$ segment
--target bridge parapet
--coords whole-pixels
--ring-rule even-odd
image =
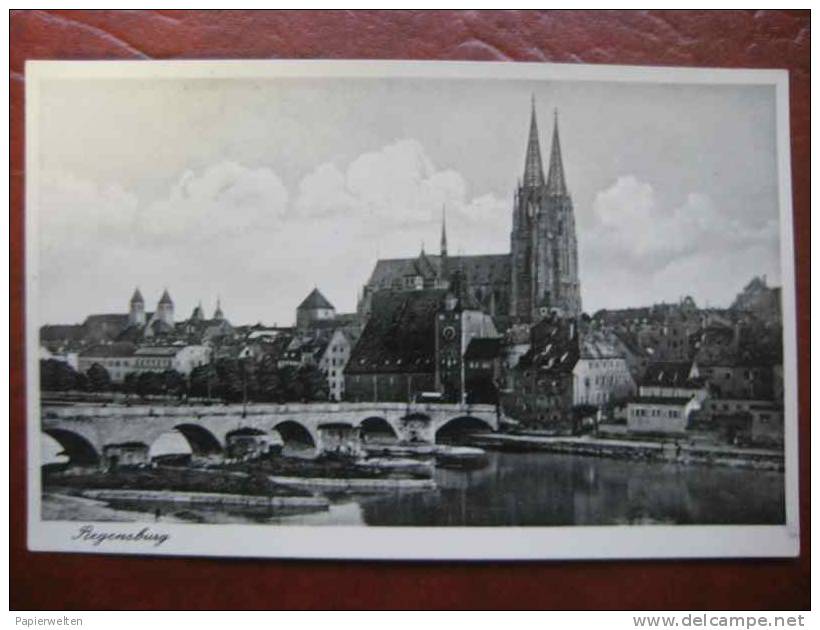
[[[495,407],[491,405],[472,405],[433,403],[415,403],[411,404],[390,402],[378,403],[325,403],[249,404],[245,407],[241,404],[205,405],[113,405],[106,406],[86,405],[56,406],[42,405],[42,418],[75,418],[84,417],[99,418],[114,417],[171,416],[180,417],[203,416],[231,416],[242,415],[247,416],[270,415],[345,413],[349,412],[355,415],[362,413],[381,412],[392,415],[399,413],[405,415],[422,413],[480,415],[495,414]]]

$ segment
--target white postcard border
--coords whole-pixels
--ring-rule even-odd
[[[26,218],[26,327],[28,546],[31,551],[254,557],[377,559],[586,559],[749,557],[791,557],[799,555],[798,439],[796,306],[790,156],[788,72],[781,70],[747,70],[493,62],[313,61],[247,60],[193,61],[28,61],[26,65]],[[771,85],[776,91],[777,140],[782,279],[786,524],[782,526],[656,526],[489,527],[379,527],[173,524],[161,523],[101,523],[41,521],[40,461],[38,338],[38,249],[37,234],[38,128],[39,84],[42,80],[179,78],[398,78],[587,81],[685,84]],[[92,534],[122,534],[120,538],[97,539]],[[168,536],[162,543],[153,535]]]

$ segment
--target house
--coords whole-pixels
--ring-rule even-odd
[[[94,345],[78,354],[78,371],[85,373],[96,363],[106,369],[113,383],[122,383],[127,375],[135,370],[135,358],[136,346],[128,341]]]
[[[436,391],[436,317],[440,310],[447,292],[442,289],[424,289],[417,291],[398,292],[390,291],[377,291],[372,295],[370,314],[361,336],[353,348],[344,371],[346,399],[352,401],[386,401],[407,402],[421,392]],[[449,338],[457,335],[447,332]]]
[[[667,396],[660,397],[646,396],[640,396],[627,405],[627,424],[629,432],[674,435],[683,435],[688,427],[692,412],[699,409],[699,403],[693,398],[687,398]]]
[[[777,402],[770,400],[715,398],[711,398],[706,401],[703,411],[704,423],[730,443],[741,442],[767,446],[782,446],[784,434],[783,406]]]
[[[761,321],[771,324],[779,324],[781,320],[781,287],[769,287],[765,276],[754,277],[737,296],[730,309],[735,312],[751,314]]]
[[[711,396],[721,398],[772,400],[778,388],[778,370],[782,363],[782,329],[777,325],[769,325],[754,321],[737,321],[730,330],[713,327],[704,330],[699,341],[696,359],[701,375],[708,384]]]
[[[468,286],[460,270],[451,275],[450,288],[446,293],[440,308],[435,317],[435,347],[436,391],[442,393],[446,402],[466,403],[467,395],[465,357],[468,347],[473,339],[498,337],[493,318],[482,310],[478,302],[467,292]]]
[[[580,350],[578,360],[573,368],[573,405],[587,405],[602,406],[614,401],[621,401],[634,394],[636,387],[625,356],[613,335],[597,330],[591,330],[582,334],[580,342]]]
[[[756,401],[750,408],[751,416],[750,439],[753,444],[760,445],[783,446],[784,440],[784,416],[782,407],[774,403],[766,401]]]
[[[174,370],[187,376],[194,368],[209,362],[210,350],[207,346],[148,346],[139,348],[128,342],[117,342],[93,346],[79,354],[78,363],[80,372],[87,372],[95,362],[106,369],[113,383],[122,383],[129,374],[147,372],[162,372],[168,370]]]
[[[333,331],[331,336],[319,361],[319,367],[327,377],[328,385],[328,395],[331,400],[340,401],[344,399],[345,391],[345,385],[344,370],[350,357],[353,343],[350,337],[341,328]]]
[[[704,382],[700,379],[697,363],[685,362],[657,362],[650,365],[640,386],[638,396],[627,404],[627,425],[629,432],[671,435],[683,435],[688,428],[694,413],[702,408],[707,396],[707,392]]]
[[[503,339],[499,337],[475,337],[470,340],[464,355],[465,375],[465,381],[467,396],[467,402],[471,404],[497,404],[499,400],[499,386],[502,376],[504,353]]]
[[[346,400],[406,402],[417,399],[420,395],[436,392],[447,402],[463,402],[466,397],[464,357],[469,343],[475,338],[498,337],[492,318],[480,310],[463,288],[460,272],[452,274],[451,289],[424,289],[409,291],[376,291],[371,298],[371,312],[361,336],[352,351],[345,370]]]
[[[134,354],[134,360],[133,371],[140,372],[152,371],[157,372],[173,370],[187,376],[193,369],[209,362],[211,353],[211,349],[207,346],[197,345],[188,345],[186,346],[148,346],[137,349]]]
[[[530,347],[513,368],[507,371],[506,386],[502,394],[501,403],[506,414],[529,425],[558,430],[569,430],[572,420],[574,369],[579,357],[578,327],[575,319],[563,319],[553,314],[530,327]]]
[[[314,288],[302,302],[298,306],[296,310],[296,325],[299,330],[306,330],[317,323],[321,323],[335,319],[336,313],[335,308],[317,288]]]

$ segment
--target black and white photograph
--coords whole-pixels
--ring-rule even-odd
[[[798,553],[795,319],[787,75],[783,71],[442,62],[88,62],[28,62],[26,92],[26,229],[29,547],[36,550],[152,554],[295,557],[476,559],[791,556]]]

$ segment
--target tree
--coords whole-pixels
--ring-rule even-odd
[[[301,380],[297,376],[297,368],[293,366],[288,365],[282,367],[279,371],[279,377],[281,384],[282,399],[287,402],[303,400],[304,396],[304,386]]]
[[[147,371],[139,374],[137,385],[137,392],[142,398],[150,395],[158,395],[163,393],[163,382],[162,375],[157,372]]]
[[[265,355],[257,368],[256,381],[257,385],[256,390],[256,399],[265,402],[277,402],[284,399],[284,392],[279,370],[276,364],[276,360],[270,355]]]
[[[76,376],[74,389],[78,391],[90,391],[90,387],[89,380],[86,374],[81,372],[77,372]]]
[[[80,389],[78,381],[79,374],[69,365],[65,362],[54,359],[40,360],[40,385],[42,390],[53,391],[64,391],[74,389]]]
[[[598,407],[590,404],[580,404],[572,407],[571,411],[572,415],[573,433],[577,434],[583,431],[583,422],[585,418],[592,418],[595,423],[597,432],[597,419]]]
[[[165,371],[161,374],[162,388],[164,393],[178,397],[182,397],[186,391],[187,387],[187,382],[184,376],[180,372],[170,369]]]
[[[258,370],[256,362],[251,357],[245,358],[239,360],[240,370],[243,386],[242,400],[251,400],[256,398],[259,386],[258,377]]]
[[[242,400],[243,388],[243,381],[240,363],[235,359],[219,359],[215,365],[216,369],[218,386],[218,395],[224,400],[234,402]]]
[[[86,373],[89,381],[89,387],[91,391],[100,392],[109,390],[111,386],[111,378],[109,373],[105,367],[98,363],[94,363]]]
[[[297,373],[297,380],[301,382],[303,395],[302,398],[307,401],[326,401],[328,397],[328,385],[326,376],[318,367],[312,364],[301,366]]]
[[[139,374],[135,372],[130,372],[124,377],[123,387],[123,391],[127,394],[134,394],[138,393],[138,388]]]
[[[191,373],[191,387],[190,385],[191,395],[197,397],[210,397],[218,395],[219,391],[219,383],[216,370],[212,364],[206,364],[193,369]]]

